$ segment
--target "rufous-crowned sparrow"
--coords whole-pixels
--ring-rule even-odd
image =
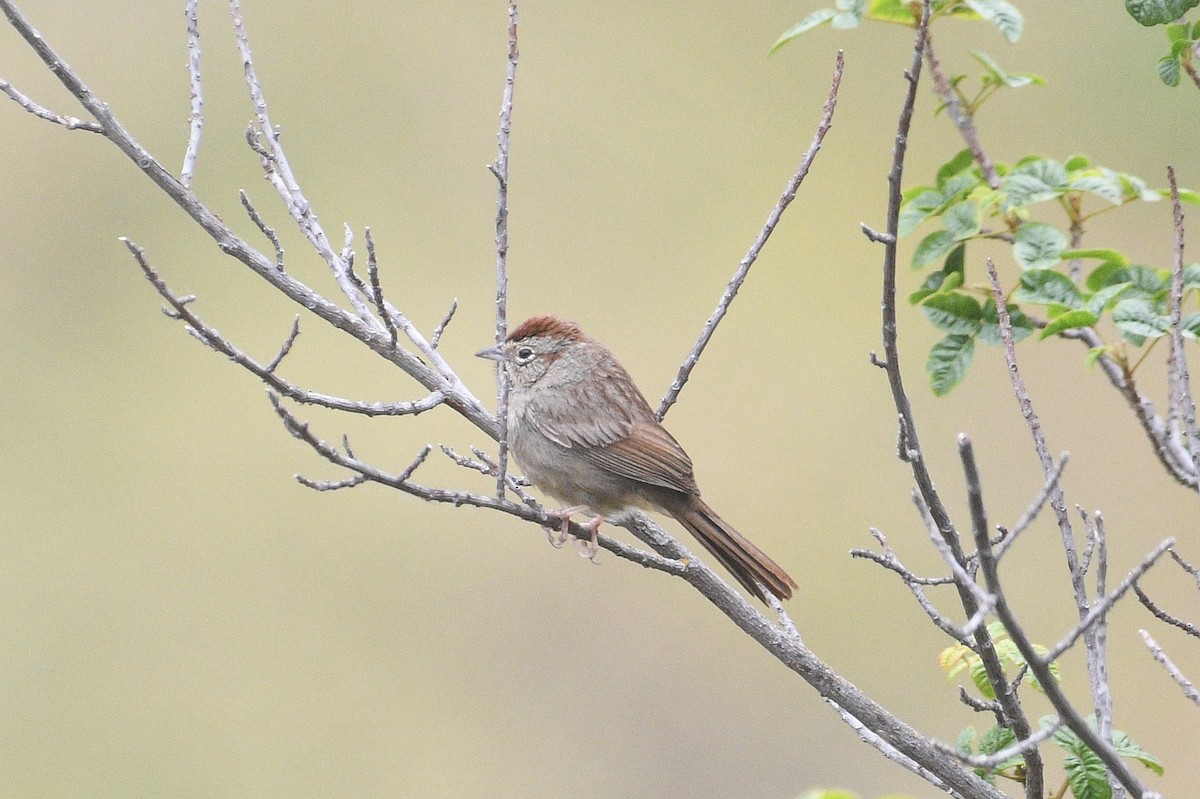
[[[592,536],[590,554],[594,554],[594,534],[604,518],[618,517],[632,508],[658,510],[675,518],[697,538],[749,592],[763,600],[762,585],[777,597],[789,599],[797,583],[776,563],[714,512],[700,497],[689,456],[659,422],[648,403],[611,351],[572,323],[553,316],[536,316],[522,323],[503,342],[476,354],[503,364],[509,373],[508,440],[511,452],[533,484],[568,506],[552,513],[563,520],[564,531],[571,514],[587,511],[594,517],[583,526]]]

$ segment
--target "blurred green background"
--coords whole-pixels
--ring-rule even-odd
[[[860,742],[818,697],[681,583],[601,554],[598,567],[546,544],[541,531],[497,514],[429,505],[377,487],[317,495],[291,476],[340,477],[284,432],[255,381],[169,323],[117,236],[135,239],[178,292],[198,294],[195,309],[254,356],[270,357],[296,311],[211,245],[120,153],[97,136],[54,127],[0,103],[0,443],[6,453],[0,473],[0,793],[9,796],[791,797],[815,785],[936,795]],[[895,416],[882,374],[866,358],[878,345],[879,250],[857,228],[884,223],[885,181],[911,33],[894,25],[812,33],[768,59],[767,47],[814,2],[556,2],[523,7],[511,170],[511,318],[556,311],[612,345],[653,400],[661,395],[813,135],[838,46],[847,50],[839,113],[813,170],[668,421],[691,453],[707,500],[788,568],[802,586],[789,607],[808,643],[842,673],[920,729],[951,742],[965,724],[987,725],[960,705],[934,660],[945,645],[894,576],[846,555],[879,526],[913,568],[941,571],[910,501],[908,469],[895,459]],[[328,232],[372,226],[389,296],[428,332],[455,296],[462,304],[442,349],[479,397],[492,394],[490,365],[469,356],[492,339],[494,178],[483,167],[493,158],[506,46],[502,3],[257,1],[245,9],[256,62],[293,165]],[[944,24],[936,39],[947,70],[977,72],[968,50],[982,47],[1011,70],[1044,74],[1051,84],[998,97],[978,120],[993,158],[1081,153],[1162,186],[1170,162],[1186,187],[1200,187],[1193,87],[1163,88],[1153,71],[1166,37],[1135,25],[1116,3],[1025,3],[1027,34],[1011,47],[987,24]],[[1022,345],[1022,364],[1054,451],[1071,450],[1067,500],[1106,513],[1114,581],[1167,534],[1197,560],[1196,497],[1166,479],[1121,401],[1070,342]],[[185,22],[180,2],[94,2],[85,13],[57,0],[24,0],[22,9],[146,146],[177,170],[188,130]],[[945,497],[964,519],[954,435],[974,436],[993,522],[1015,522],[1041,480],[997,350],[981,350],[967,383],[940,401],[927,391],[922,364],[936,333],[907,305],[900,309],[904,363],[927,455]],[[234,227],[266,248],[236,201],[241,186],[285,237],[291,271],[327,294],[336,289],[289,224],[241,137],[251,114],[224,5],[201,3],[207,118],[195,189]],[[1112,671],[1118,724],[1167,765],[1162,792],[1187,795],[1198,717],[1142,647],[1135,630],[1149,625],[1186,673],[1200,677],[1198,648],[1127,601],[1113,614]],[[308,316],[284,374],[313,389],[373,401],[421,396],[405,377]],[[1012,553],[1004,573],[1034,638],[1051,644],[1071,625],[1074,612],[1055,526],[1041,522]],[[428,441],[465,449],[484,437],[444,409],[409,420],[365,420],[300,409],[327,440],[348,431],[359,455],[398,470]],[[1171,259],[1170,208],[1162,202],[1099,217],[1086,240],[1161,266]],[[7,26],[0,27],[0,75],[58,112],[81,113]],[[906,183],[926,180],[960,145],[925,88],[917,111]],[[1195,588],[1165,568],[1146,581],[1163,603],[1196,620]],[[423,482],[486,490],[487,481],[431,456]],[[1081,657],[1064,661],[1067,691],[1087,696]],[[1161,400],[1160,367],[1147,365],[1147,385]],[[902,295],[921,279],[903,270]]]

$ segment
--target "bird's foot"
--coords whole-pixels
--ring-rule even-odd
[[[546,527],[548,542],[556,549],[561,548],[570,536],[569,532],[570,516],[588,509],[586,505],[578,505],[555,510],[548,510],[546,515],[561,521],[558,527]]]

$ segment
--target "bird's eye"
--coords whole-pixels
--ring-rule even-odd
[[[518,364],[523,365],[528,363],[534,358],[535,354],[534,349],[528,346],[521,346],[516,352],[516,360]]]

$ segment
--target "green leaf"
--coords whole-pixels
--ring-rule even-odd
[[[973,358],[974,350],[974,340],[973,336],[952,334],[945,337],[931,349],[926,368],[930,376],[932,390],[936,396],[944,396],[963,379]]]
[[[858,799],[858,795],[848,791],[837,789],[817,789],[808,791],[801,795],[799,799]]]
[[[1112,746],[1121,757],[1137,760],[1157,775],[1162,776],[1164,772],[1162,764],[1154,757],[1140,748],[1140,746],[1133,741],[1128,734],[1118,730],[1112,730]]]
[[[1172,23],[1166,25],[1166,33],[1169,41],[1174,42],[1182,41],[1190,43],[1189,26],[1185,23]]]
[[[1179,189],[1179,197],[1182,202],[1186,202],[1192,204],[1200,204],[1200,192],[1191,190]]]
[[[936,177],[937,184],[939,188],[943,188],[949,179],[958,175],[969,168],[973,165],[973,157],[970,149],[963,149],[948,161],[939,167]]]
[[[777,50],[803,33],[833,19],[837,14],[837,10],[825,8],[815,11],[795,24],[779,37],[769,50],[769,54],[773,54]]]
[[[1085,308],[1096,316],[1100,315],[1112,305],[1118,296],[1122,294],[1130,287],[1130,283],[1117,283],[1106,286],[1087,297]]]
[[[960,241],[971,237],[979,233],[981,225],[978,210],[974,204],[968,201],[961,201],[947,208],[942,217],[943,226],[955,239]]]
[[[876,20],[915,26],[917,21],[913,12],[913,6],[906,0],[872,0],[866,17]]]
[[[956,292],[936,293],[926,300],[922,308],[928,319],[939,329],[945,332],[960,334],[975,334],[981,326],[982,310],[979,301],[968,295]]]
[[[982,326],[977,337],[978,341],[988,345],[1001,345],[1003,342],[999,324],[998,312],[994,300],[990,299],[983,307]],[[1007,303],[1010,321],[1010,325],[1014,343],[1018,343],[1034,332],[1035,327],[1031,319],[1014,303]]]
[[[1128,264],[1113,260],[1105,262],[1092,271],[1085,280],[1086,287],[1094,291],[1098,290],[1108,285],[1122,282],[1119,272],[1123,274]]]
[[[920,287],[908,296],[910,304],[916,305],[926,298],[938,291],[945,279],[945,274],[939,270],[930,273]]]
[[[972,170],[967,170],[948,179],[942,189],[948,200],[960,195],[964,196],[973,191],[979,186],[984,185],[981,177]]]
[[[1044,223],[1026,222],[1016,231],[1013,255],[1024,270],[1045,268],[1060,262],[1062,252],[1066,249],[1068,242],[1067,237],[1058,229]]]
[[[1012,207],[1020,207],[1058,197],[1063,194],[1065,188],[1060,188],[1046,184],[1043,180],[1036,176],[1023,173],[1011,173],[1002,180],[1002,189],[1004,193],[1007,206]]]
[[[959,753],[968,755],[973,754],[973,750],[972,746],[977,734],[974,727],[967,725],[959,734],[956,740],[956,749]]]
[[[1139,199],[1150,202],[1157,201],[1162,199],[1162,193],[1148,188],[1145,182],[1141,179],[1134,176],[1123,173],[1119,175],[1125,195],[1128,200]]]
[[[1064,164],[1064,168],[1069,172],[1075,172],[1087,168],[1091,164],[1089,156],[1078,154],[1069,158]]]
[[[1057,304],[1069,309],[1083,308],[1084,300],[1077,287],[1067,276],[1051,269],[1034,269],[1023,272],[1020,277],[1021,287],[1014,293],[1014,298],[1023,302],[1033,302],[1039,304]]]
[[[1155,339],[1166,335],[1169,330],[1169,318],[1158,313],[1150,301],[1143,299],[1123,299],[1113,308],[1113,321],[1120,332],[1133,343],[1140,345],[1144,339]]]
[[[1181,77],[1181,63],[1180,58],[1176,55],[1170,55],[1160,58],[1157,65],[1157,74],[1163,84],[1170,87],[1178,87]]]
[[[1023,174],[1035,177],[1051,188],[1061,188],[1065,186],[1069,177],[1064,166],[1055,160],[1047,158],[1033,158],[1035,159],[1023,160],[1011,174]]]
[[[1016,734],[1010,729],[993,725],[980,737],[979,748],[980,754],[993,755],[1002,750],[1011,746],[1016,743]],[[1016,754],[992,767],[992,771],[1001,771],[1023,763],[1024,759],[1021,754]]]
[[[1200,312],[1192,312],[1181,319],[1181,332],[1184,337],[1194,340],[1200,340]]]
[[[912,261],[913,268],[919,269],[928,266],[948,253],[956,244],[952,235],[947,230],[941,230],[929,235],[921,241],[914,253]]]
[[[898,232],[901,237],[906,236],[945,203],[945,197],[941,192],[926,188],[910,198],[906,198],[901,207]]]
[[[1108,355],[1114,348],[1110,345],[1094,347],[1089,349],[1085,357],[1085,364],[1091,369],[1101,356]]]
[[[1073,329],[1094,326],[1098,320],[1097,314],[1088,309],[1077,309],[1064,312],[1049,322],[1039,335],[1039,339],[1044,339],[1068,329]]]
[[[841,13],[837,14],[830,23],[834,29],[844,29],[853,28],[858,26],[867,7],[867,0],[836,0],[835,5]]]
[[[1121,204],[1125,199],[1125,194],[1122,183],[1118,174],[1112,170],[1104,168],[1090,169],[1070,180],[1068,187],[1075,191],[1084,191],[1092,193],[1115,205]]]
[[[1010,88],[1018,88],[1030,85],[1045,85],[1045,80],[1039,76],[1027,74],[1011,74],[1002,69],[996,61],[982,51],[971,51],[971,55],[982,64],[993,82],[1005,85]]]
[[[1113,249],[1099,248],[1085,248],[1081,249],[1072,249],[1064,250],[1060,256],[1062,260],[1085,259],[1097,259],[1107,262],[1114,263],[1118,266],[1124,266],[1128,264],[1127,258],[1119,251]],[[1093,287],[1088,286],[1094,290],[1100,286]]]
[[[1125,0],[1126,10],[1135,20],[1144,26],[1150,26],[1169,23],[1183,16],[1185,12],[1199,4],[1200,0]]]
[[[1183,283],[1185,289],[1191,289],[1200,288],[1200,264],[1194,263],[1185,267],[1183,273]]]
[[[1078,747],[1063,757],[1063,765],[1074,799],[1111,799],[1111,788],[1107,779],[1107,771],[1101,759],[1080,741]]]
[[[964,0],[965,5],[973,10],[986,20],[996,25],[1010,44],[1014,42],[1020,37],[1023,25],[1023,15],[1013,6],[1004,0]],[[1188,0],[1175,0],[1180,3]]]
[[[1125,267],[1112,273],[1106,281],[1109,285],[1119,282],[1131,282],[1130,294],[1142,298],[1156,301],[1162,299],[1169,291],[1171,279],[1168,270],[1157,270],[1141,265],[1134,264]]]

